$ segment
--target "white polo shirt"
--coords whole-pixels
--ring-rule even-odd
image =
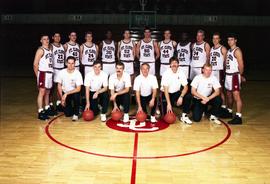
[[[122,76],[119,80],[117,77],[117,73],[112,74],[109,78],[109,89],[112,90],[116,91],[117,92],[122,90],[127,87],[131,87],[131,79],[129,74],[125,72],[123,72]]]
[[[108,85],[108,76],[104,71],[100,71],[100,74],[98,75],[96,75],[94,71],[90,71],[92,72],[87,73],[85,77],[84,84],[84,86],[90,87],[90,91],[93,92],[95,92],[99,90],[103,87],[107,87]]]
[[[79,86],[83,85],[83,81],[81,73],[77,70],[76,69],[71,73],[68,72],[67,69],[62,69],[59,73],[59,74],[56,79],[56,82],[61,84],[62,85],[62,89],[64,93],[66,93],[75,89],[76,89],[77,86]]]
[[[141,74],[135,78],[134,85],[133,89],[136,91],[140,91],[141,96],[145,96],[144,97],[148,96],[152,94],[152,89],[157,89],[158,87],[158,83],[156,78],[157,77],[149,73],[147,77],[145,77]]]
[[[213,75],[209,76],[211,77],[206,78],[203,74],[198,74],[193,80],[191,84],[192,87],[196,88],[196,91],[203,96],[207,97],[211,95],[213,91],[213,89],[215,90],[221,87],[221,86],[217,78]]]
[[[168,87],[168,92],[170,93],[174,93],[180,90],[181,88],[181,86],[186,86],[188,83],[187,79],[183,71],[178,68],[177,72],[175,74],[170,67],[164,73],[162,77],[161,84],[161,91],[165,92],[164,91],[164,86]]]

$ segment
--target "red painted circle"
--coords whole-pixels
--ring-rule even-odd
[[[169,128],[169,124],[163,121],[164,120],[159,120],[154,124],[153,125],[150,121],[146,120],[144,124],[137,121],[135,121],[137,120],[133,117],[130,118],[131,121],[127,123],[123,123],[122,121],[115,121],[111,119],[109,119],[106,123],[107,126],[112,129],[125,132],[142,133],[146,133],[159,131],[167,128],[168,126]],[[135,127],[132,126],[132,120],[135,124]],[[144,125],[145,126],[140,126],[140,125]]]
[[[231,135],[231,130],[227,124],[222,121],[221,121],[227,131],[226,135],[222,140],[215,144],[203,149],[195,151],[184,153],[172,155],[156,156],[125,156],[113,155],[103,154],[87,151],[79,149],[73,147],[60,142],[61,141],[56,140],[51,134],[49,130],[51,124],[53,124],[54,120],[58,118],[63,115],[59,115],[51,120],[50,121],[47,125],[46,124],[45,131],[47,135],[51,140],[60,145],[69,149],[80,152],[92,155],[111,158],[131,159],[155,159],[168,158],[172,158],[177,157],[190,155],[199,153],[207,151],[212,149],[221,145],[227,141]],[[136,132],[135,136],[138,135]]]

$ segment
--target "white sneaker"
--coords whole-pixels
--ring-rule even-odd
[[[129,114],[127,113],[125,113],[123,119],[124,124],[125,123],[129,122]]]
[[[192,124],[192,122],[187,115],[182,115],[180,119],[183,123],[190,124]]]
[[[209,120],[212,122],[217,123],[215,124],[221,125],[221,123],[216,116],[212,115],[211,114]]]
[[[101,121],[104,122],[106,121],[106,114],[100,114]]]
[[[150,119],[151,123],[156,123],[157,121],[155,117],[156,116],[151,116]]]
[[[72,120],[73,121],[77,121],[78,120],[78,116],[77,115],[73,115]]]

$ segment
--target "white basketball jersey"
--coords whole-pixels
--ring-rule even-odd
[[[192,59],[191,66],[194,67],[203,67],[203,66],[206,62],[207,58],[206,57],[205,45],[206,43],[204,42],[200,44],[194,43],[192,50]]]
[[[180,65],[190,65],[191,56],[190,43],[191,45],[190,41],[187,45],[183,46],[180,45],[180,43],[178,43],[177,48],[177,55],[179,62]]]
[[[110,44],[105,43],[105,41],[103,41],[102,54],[102,61],[105,62],[115,62],[115,44],[113,40]]]
[[[46,48],[41,47],[39,48],[43,49],[43,55],[40,60],[39,63],[38,71],[39,69],[39,71],[48,72],[53,72],[53,55],[51,50],[50,49],[46,49]]]
[[[66,57],[67,58],[68,56],[72,56],[76,58],[75,65],[77,68],[80,64],[79,57],[80,49],[78,44],[77,43],[74,45],[69,44],[71,43],[65,43],[67,44]]]
[[[168,64],[169,62],[169,60],[172,56],[173,58],[174,53],[174,49],[173,42],[171,39],[168,43],[166,43],[163,41],[160,42],[160,54],[161,52],[160,58],[160,62],[163,63]]]
[[[82,57],[82,61],[81,61],[83,65],[88,66],[92,66],[94,61],[96,61],[97,57],[97,52],[96,45],[93,43],[91,47],[90,47],[85,44],[83,44],[83,50]]]
[[[120,42],[120,60],[123,61],[134,61],[133,49],[134,45],[132,41],[130,39],[130,42],[126,43],[122,40]]]
[[[139,61],[143,63],[146,62],[155,62],[154,43],[154,41],[152,40],[148,41],[150,42],[145,42],[142,40],[141,39],[140,48],[140,57]]]
[[[239,47],[236,47],[236,48],[232,50],[230,49],[228,50],[226,64],[226,73],[235,73],[239,72],[238,63],[237,59],[234,55],[235,50]]]
[[[65,53],[64,48],[61,43],[60,46],[57,46],[53,44],[50,45],[52,45],[53,61],[53,68],[56,69],[63,69],[65,64],[64,65],[65,59]]]
[[[210,64],[212,65],[212,69],[215,70],[223,70],[224,66],[224,57],[222,53],[222,46],[221,46],[217,48],[212,47],[210,53]]]

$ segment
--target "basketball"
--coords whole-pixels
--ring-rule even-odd
[[[121,111],[117,110],[113,112],[112,111],[111,116],[112,120],[117,121],[118,121],[122,118],[123,114]]]
[[[144,122],[145,121],[147,117],[146,113],[145,113],[142,111],[141,111],[137,113],[136,116],[136,120],[140,122]]]
[[[175,123],[176,119],[176,115],[172,112],[171,113],[167,113],[164,117],[165,118],[163,118],[166,123],[171,124]]]
[[[92,110],[86,110],[82,113],[84,114],[82,115],[84,120],[86,121],[90,121],[94,119],[94,114]]]

